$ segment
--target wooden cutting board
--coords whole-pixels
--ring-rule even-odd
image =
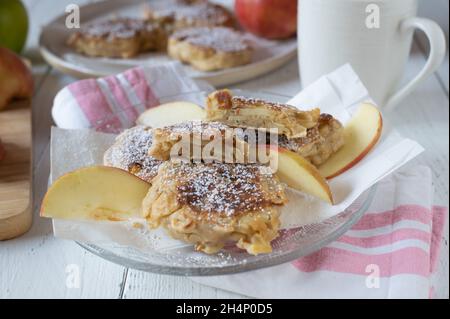
[[[31,109],[29,101],[17,101],[5,109],[0,111],[0,137],[6,151],[5,158],[0,161],[0,240],[10,239],[18,236],[24,233],[30,228],[32,220],[31,187]]]

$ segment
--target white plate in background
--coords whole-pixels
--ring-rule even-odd
[[[66,45],[67,37],[77,29],[68,29],[65,25],[66,15],[61,15],[44,27],[40,36],[39,43],[41,53],[46,61],[60,71],[78,77],[93,77],[109,75],[119,73],[131,67],[146,65],[158,64],[173,60],[163,53],[146,53],[130,59],[93,58],[79,54]],[[296,39],[281,41],[266,40],[246,33],[254,48],[254,52],[251,63],[243,66],[211,72],[204,72],[196,70],[189,66],[185,66],[187,74],[196,79],[205,80],[217,87],[250,79],[271,71],[280,67],[296,55]],[[82,24],[98,19],[103,19],[116,15],[134,17],[142,17],[143,8],[149,1],[137,0],[133,1],[109,0],[85,5],[80,7],[80,16]],[[167,1],[153,1],[153,4],[163,3],[167,4]]]

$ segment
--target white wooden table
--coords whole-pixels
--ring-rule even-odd
[[[36,85],[33,108],[34,153],[35,159],[34,172],[35,184],[34,201],[35,217],[32,229],[23,237],[0,244],[0,298],[149,298],[238,298],[242,296],[194,283],[189,278],[152,274],[125,268],[106,261],[87,252],[73,242],[53,238],[50,220],[39,218],[37,213],[48,178],[49,168],[49,132],[52,124],[50,110],[55,93],[63,86],[75,80],[52,69],[41,60],[36,49],[37,39],[40,27],[57,15],[63,13],[66,5],[70,3],[84,3],[90,0],[24,0],[30,12],[31,26],[28,48],[26,54],[33,60]],[[416,140],[426,148],[426,152],[409,165],[426,164],[433,170],[435,193],[435,203],[449,207],[449,91],[448,54],[446,61],[439,71],[405,100],[392,116],[397,128],[403,135]],[[293,60],[282,68],[265,76],[235,86],[243,89],[265,91],[288,95],[293,95],[300,90],[301,84],[299,79],[297,62]],[[433,277],[436,298],[449,298],[449,263],[448,226],[447,222],[437,273]],[[419,35],[415,40],[412,57],[408,64],[405,78],[411,78],[425,62],[426,46]],[[74,268],[79,270],[80,280],[78,288],[71,285],[70,275],[74,273]],[[435,0],[444,8],[441,12],[448,12],[448,2]]]

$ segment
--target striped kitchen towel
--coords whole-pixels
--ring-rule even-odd
[[[430,170],[426,166],[393,174],[379,182],[376,196],[370,209],[349,232],[325,248],[291,263],[241,274],[214,277],[192,278],[198,282],[254,297],[269,298],[427,298],[432,290],[429,277],[434,270],[439,250],[447,209],[433,206],[433,193]],[[167,65],[136,68],[111,77],[77,81],[62,89],[55,98],[52,113],[55,122],[60,128],[74,129],[93,128],[99,131],[116,133],[133,125],[139,113],[164,101],[165,97],[180,95],[197,91],[210,91],[212,87],[194,81],[186,76],[180,63],[172,63]],[[312,98],[320,98],[318,104],[329,109],[334,106],[346,107],[368,93],[359,82],[356,75],[349,67],[336,71],[334,76],[351,75],[350,80],[334,79],[332,74],[300,96],[309,98],[307,105],[312,104]],[[333,83],[326,91],[323,83]],[[346,83],[340,86],[335,83]]]
[[[433,288],[430,283],[430,276],[435,271],[442,239],[442,234],[447,214],[447,208],[433,206],[433,191],[430,168],[420,166],[392,174],[379,183],[374,201],[367,213],[343,236],[321,250],[290,263],[270,268],[240,274],[212,277],[195,277],[194,280],[203,284],[258,298],[431,298]]]
[[[80,129],[89,128],[108,133],[117,133],[124,129],[135,125],[135,121],[140,113],[151,107],[159,105],[161,99],[203,90],[208,90],[212,87],[194,81],[186,75],[183,66],[178,62],[154,66],[149,66],[134,68],[113,76],[95,79],[88,79],[77,81],[63,88],[55,97],[52,112],[53,120],[58,127],[69,129]]]

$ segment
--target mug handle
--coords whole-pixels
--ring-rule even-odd
[[[446,43],[444,33],[437,23],[429,19],[415,17],[406,19],[401,22],[400,29],[402,33],[413,31],[416,29],[422,30],[428,38],[430,46],[430,52],[426,64],[416,76],[403,87],[391,96],[385,104],[385,110],[388,111],[392,110],[397,104],[409,94],[424,80],[434,73],[443,61],[446,51]]]

